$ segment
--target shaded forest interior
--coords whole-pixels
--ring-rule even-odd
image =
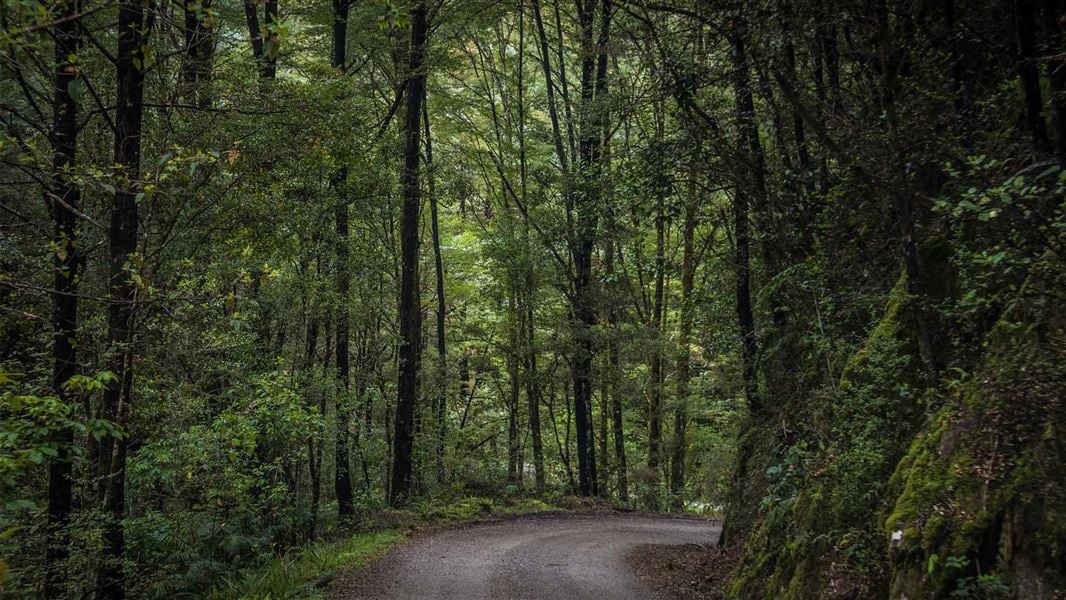
[[[741,598],[1061,598],[1066,591],[1066,277],[1066,3],[1061,0],[331,0],[0,0],[0,595],[53,598],[241,597],[238,582],[264,564],[324,539],[371,529],[385,514],[446,512],[472,500],[561,502],[574,496],[646,511],[695,512],[724,519],[722,592]]]

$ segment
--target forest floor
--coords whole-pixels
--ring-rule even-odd
[[[330,595],[336,600],[371,600],[424,598],[449,599],[558,598],[619,600],[674,597],[673,588],[653,574],[634,567],[650,547],[656,553],[681,545],[705,547],[715,544],[722,528],[718,522],[701,519],[612,512],[548,513],[451,528],[414,537],[361,569],[334,582]]]
[[[730,597],[725,589],[737,564],[737,553],[727,552],[717,547],[702,544],[666,545],[646,544],[636,547],[629,557],[629,562],[640,578],[654,588],[663,597],[675,600],[725,600]]]

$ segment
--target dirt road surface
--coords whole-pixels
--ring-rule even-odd
[[[337,584],[332,597],[339,600],[432,600],[577,600],[642,600],[661,597],[636,576],[626,560],[636,547],[648,544],[715,544],[722,528],[716,522],[700,520],[611,513],[590,515],[544,515],[476,525],[442,532],[408,541],[365,569]]]

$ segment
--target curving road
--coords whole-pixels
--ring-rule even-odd
[[[703,520],[620,514],[587,514],[583,515],[537,515],[441,532],[405,543],[371,566],[337,586],[335,599],[407,600],[411,599],[474,600],[580,599],[585,600],[641,600],[658,597],[655,592],[644,585],[627,564],[627,556],[640,544],[715,544],[722,529],[718,523]]]

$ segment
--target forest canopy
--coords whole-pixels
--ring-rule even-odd
[[[1066,590],[1066,407],[1066,291],[1062,260],[1066,242],[1066,5],[1060,0],[755,0],[0,0],[0,595],[92,599],[250,596],[235,582],[281,556],[404,511],[445,512],[478,500],[559,502],[573,496],[651,512],[696,512],[725,520],[716,566],[722,594],[743,598],[1056,598]]]

